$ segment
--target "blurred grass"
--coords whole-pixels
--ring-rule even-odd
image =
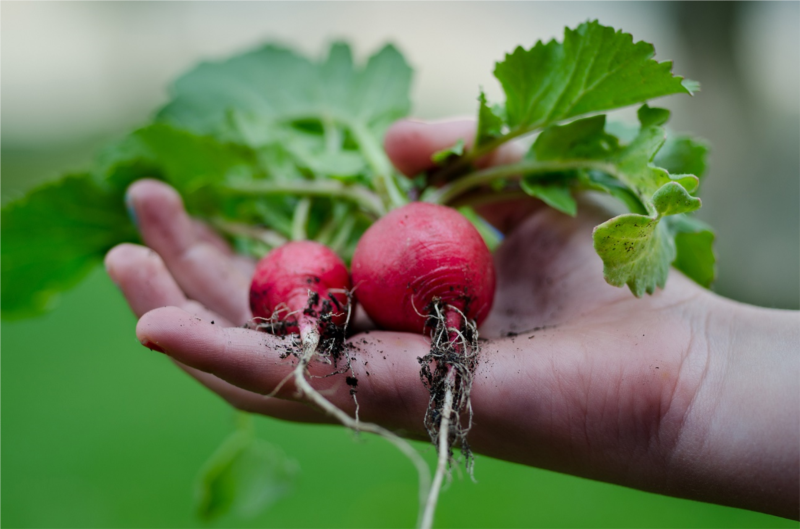
[[[166,357],[141,347],[134,335],[135,320],[115,287],[99,268],[77,289],[65,295],[58,309],[44,318],[2,324],[3,527],[203,527],[192,513],[192,486],[199,468],[233,427],[233,412],[228,406],[176,368]],[[475,471],[479,483],[456,479],[442,497],[437,527],[797,527],[795,522],[750,512],[664,497],[480,457]],[[357,442],[350,433],[335,427],[297,425],[259,417],[257,424],[260,436],[276,444],[301,465],[301,475],[294,493],[254,520],[223,519],[210,527],[389,527],[414,525],[416,480],[412,466],[387,443],[371,437]]]

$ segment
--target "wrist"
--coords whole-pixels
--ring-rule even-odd
[[[711,295],[698,313],[696,349],[694,354],[704,358],[701,382],[687,412],[673,453],[668,486],[674,494],[794,518],[798,518],[798,497],[800,493],[798,433],[800,429],[800,405],[797,398],[797,381],[800,376],[800,364],[797,349],[800,314],[795,312],[764,309],[741,304]]]

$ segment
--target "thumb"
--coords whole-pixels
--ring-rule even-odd
[[[431,157],[436,152],[450,147],[460,140],[464,141],[466,149],[470,149],[474,142],[476,123],[473,119],[458,119],[428,122],[419,120],[406,119],[395,122],[388,130],[385,136],[384,145],[387,154],[393,164],[399,171],[407,176],[413,176],[436,167]],[[508,232],[531,213],[538,209],[539,202],[525,198],[480,207],[479,213],[497,228],[504,232]],[[507,143],[488,155],[477,161],[476,166],[481,167],[509,164],[521,159],[525,151],[519,143]]]

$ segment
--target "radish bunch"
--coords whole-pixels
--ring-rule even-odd
[[[398,331],[423,333],[431,337],[431,352],[420,359],[422,377],[431,395],[424,423],[439,452],[437,471],[423,508],[422,527],[431,527],[437,498],[454,444],[459,443],[470,469],[471,455],[466,437],[471,418],[462,426],[461,413],[471,410],[469,395],[479,350],[477,327],[491,310],[495,286],[495,274],[491,254],[479,233],[467,219],[451,208],[428,203],[415,202],[393,210],[373,224],[360,239],[352,260],[352,274],[359,301],[373,321],[381,328]],[[352,419],[313,390],[302,375],[319,347],[323,356],[341,347],[350,310],[350,281],[344,264],[333,251],[320,244],[306,241],[289,243],[274,250],[259,262],[251,287],[250,300],[253,313],[262,323],[258,326],[276,333],[299,333],[302,350],[295,372],[295,382],[301,392],[346,425],[363,430],[364,424]],[[367,426],[387,438],[386,431],[374,425]]]

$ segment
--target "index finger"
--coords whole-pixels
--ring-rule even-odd
[[[280,387],[275,396],[285,399],[297,399],[297,390],[290,376],[295,367],[295,358],[290,352],[298,348],[288,336],[283,338],[262,332],[240,328],[224,328],[175,307],[154,309],[140,319],[136,331],[138,339],[149,348],[164,352],[181,363],[216,376],[242,389],[258,394],[266,395]],[[349,342],[352,351],[352,379],[358,382],[353,386],[342,377],[328,376],[338,367],[320,362],[312,362],[309,366],[311,384],[336,406],[353,416],[356,409],[351,389],[357,388],[360,417],[369,422],[375,422],[417,434],[422,434],[422,421],[429,398],[428,392],[420,382],[418,357],[426,355],[431,343],[421,335],[378,331],[352,337]]]

